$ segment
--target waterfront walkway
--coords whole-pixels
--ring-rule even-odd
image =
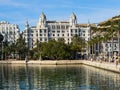
[[[111,71],[120,73],[120,64],[116,65],[115,63],[103,62],[95,61],[81,60],[55,60],[57,61],[53,60],[47,60],[41,61],[35,60],[31,60],[26,63],[25,61],[10,60],[5,60],[7,61],[0,61],[1,64],[30,64],[45,65],[71,65],[82,64],[91,66],[103,69]]]

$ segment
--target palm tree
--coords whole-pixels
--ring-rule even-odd
[[[82,52],[83,53],[86,46],[86,43],[84,39],[83,41],[82,37],[81,39],[77,34],[73,36],[71,46],[72,44],[72,49],[75,50],[76,55],[75,53],[75,55],[77,60],[77,56],[78,52],[80,52],[82,56]]]
[[[15,56],[16,52],[16,43],[12,43],[9,47],[10,47],[10,51],[12,55],[13,53],[13,57],[11,58],[15,59],[16,55]]]
[[[25,44],[25,40],[22,36],[22,33],[16,43],[16,50],[19,55],[19,59],[21,59],[25,58],[26,55],[28,55],[28,47],[26,43]]]
[[[97,55],[99,59],[100,47],[100,45],[102,41],[102,37],[99,35],[94,36],[90,41],[89,44],[92,45],[92,58],[96,58],[93,56],[95,55],[96,57]],[[97,51],[96,52],[96,50],[97,50]],[[93,54],[94,54],[94,55],[93,55]]]
[[[119,64],[120,62],[120,20],[118,23],[118,29],[117,27],[118,31],[118,48],[119,46],[118,50],[118,54]]]
[[[11,52],[10,47],[8,42],[3,42],[3,59],[6,59],[4,60],[8,59],[9,55],[10,57]]]
[[[114,38],[117,37],[118,39],[118,48],[119,46],[118,53],[118,57],[120,54],[120,42],[119,44],[120,38],[120,19],[117,17],[115,17],[109,20],[99,24],[100,26],[104,26],[107,27],[105,26],[109,27],[106,29],[108,29],[106,33],[109,33],[110,37],[108,38],[111,38],[112,48],[112,52],[111,50],[112,56],[113,58],[113,48]]]

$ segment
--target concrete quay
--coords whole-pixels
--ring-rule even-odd
[[[114,72],[120,73],[120,64],[116,65],[115,63],[103,62],[102,63],[100,62],[92,61],[94,62],[90,61],[83,61],[82,64],[94,67],[106,70]]]
[[[0,61],[0,64],[29,64],[30,66],[30,64],[45,65],[76,65],[76,64],[80,65],[81,64],[90,66],[102,69],[107,70],[114,72],[120,73],[120,64],[116,65],[115,63],[103,62],[102,63],[100,62],[95,61],[81,60],[47,60],[41,61],[35,60],[31,60],[26,63],[25,61],[20,61],[14,60],[16,61],[11,60],[8,60],[4,61]]]
[[[11,60],[6,60],[4,61],[0,61],[1,64],[34,64],[47,65],[68,65],[73,64],[71,65],[78,64],[82,64],[83,60],[41,60],[43,61],[37,60],[31,60],[26,63],[25,61],[21,61],[13,60],[15,61]]]

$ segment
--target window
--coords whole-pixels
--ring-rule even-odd
[[[111,43],[110,46],[111,48]]]
[[[42,33],[42,30],[39,30],[40,33]]]
[[[54,29],[52,32],[53,33],[55,33]]]
[[[75,33],[77,33],[77,29],[75,29]]]
[[[57,33],[60,33],[60,31],[57,31]]]
[[[55,29],[55,25],[52,25],[52,29]]]
[[[66,28],[67,29],[70,27],[67,25]]]
[[[33,34],[30,35],[33,36]]]
[[[34,33],[33,29],[32,31],[31,29],[31,33]]]
[[[61,26],[57,25],[57,29],[60,29],[60,27]]]
[[[82,35],[85,36],[85,34]]]
[[[81,30],[78,31],[81,32]]]
[[[65,33],[64,29],[63,31],[62,29],[62,33]]]
[[[63,25],[62,24],[61,29],[65,29],[65,26]]]
[[[55,34],[52,35],[55,36]]]
[[[85,33],[85,31],[82,32]]]
[[[40,38],[40,41],[42,41],[42,38]]]
[[[47,41],[47,38],[45,38],[44,41]]]
[[[44,30],[44,33],[46,33],[46,30]]]

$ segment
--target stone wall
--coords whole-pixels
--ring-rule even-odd
[[[114,63],[103,62],[101,63],[102,62],[97,62],[93,61],[92,63],[92,61],[82,60],[58,60],[54,61],[56,60],[52,60],[38,61],[32,60],[27,62],[27,63],[24,61],[12,61],[8,60],[6,61],[0,61],[1,64],[30,64],[45,65],[71,65],[82,64],[94,67],[103,69],[111,71],[120,73],[120,64],[118,65],[117,65]]]

